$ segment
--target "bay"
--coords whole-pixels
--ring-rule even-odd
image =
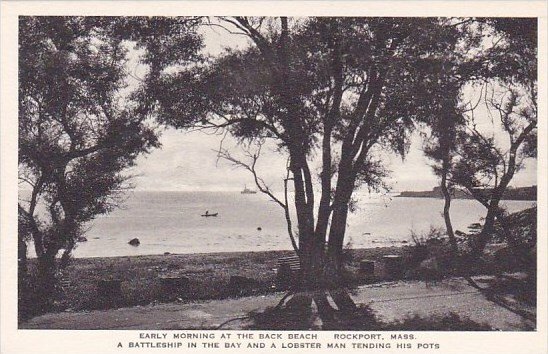
[[[88,241],[79,243],[74,252],[74,257],[95,257],[145,255],[169,253],[200,253],[246,251],[289,250],[291,246],[282,208],[262,194],[241,194],[237,192],[167,192],[135,191],[130,194],[122,207],[107,215],[98,218],[88,225],[88,230],[85,235]],[[346,240],[353,248],[398,246],[411,241],[411,230],[417,233],[426,232],[432,227],[443,227],[442,209],[444,200],[432,198],[405,198],[361,195],[357,203],[357,211],[349,215]],[[451,212],[455,229],[465,231],[468,225],[478,221],[485,213],[485,208],[474,200],[457,199],[453,201]],[[505,201],[504,205],[510,213],[534,206],[534,201]],[[127,243],[133,238],[138,238],[141,244],[136,247]],[[210,213],[218,213],[218,217],[202,217],[206,210]]]

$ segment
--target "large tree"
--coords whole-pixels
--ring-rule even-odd
[[[68,259],[87,222],[115,207],[123,190],[129,187],[127,182],[129,175],[123,171],[133,165],[137,156],[159,145],[156,132],[143,115],[134,113],[132,105],[124,91],[128,86],[127,76],[128,46],[126,40],[137,40],[144,47],[158,31],[176,29],[181,35],[178,44],[185,38],[188,52],[195,52],[200,44],[199,38],[191,33],[182,31],[185,27],[176,20],[139,18],[79,17],[20,17],[19,32],[19,174],[20,188],[30,192],[21,194],[19,205],[19,238],[20,278],[25,276],[27,242],[32,240],[38,261],[38,287],[40,299],[47,303],[51,298],[60,250],[64,250],[62,260]],[[187,59],[185,52],[180,53]]]
[[[507,230],[504,218],[505,214],[500,202],[515,174],[523,168],[526,159],[536,157],[537,123],[537,49],[536,38],[537,26],[536,19],[503,18],[499,19],[478,19],[479,31],[492,36],[494,45],[479,53],[471,64],[476,74],[470,81],[480,92],[473,107],[467,109],[465,114],[466,122],[458,132],[455,150],[456,155],[450,170],[450,180],[464,189],[486,208],[485,222],[480,233],[474,241],[474,254],[480,255],[494,231],[495,220],[499,221],[506,238],[510,244],[517,247],[519,242]],[[492,124],[479,124],[490,120]]]
[[[530,257],[527,249],[517,235],[513,235],[505,218],[505,212],[500,202],[514,175],[524,167],[524,160],[536,156],[536,127],[537,123],[536,102],[536,19],[506,18],[488,19],[469,19],[470,35],[464,43],[466,49],[476,55],[469,56],[459,65],[456,85],[446,91],[447,111],[429,124],[430,133],[425,145],[425,153],[433,162],[434,171],[440,178],[440,189],[445,200],[443,214],[453,257],[453,266],[457,266],[456,260],[462,250],[458,247],[450,216],[452,193],[457,189],[462,189],[482,204],[487,209],[481,231],[469,239],[472,261],[479,260],[485,247],[495,232],[495,221],[498,220],[503,236],[512,247],[518,260],[529,269],[535,269],[535,260]]]
[[[450,212],[452,197],[455,191],[455,184],[451,178],[451,172],[455,162],[457,145],[458,134],[464,123],[464,119],[462,111],[459,107],[459,103],[461,83],[455,83],[444,91],[445,99],[441,101],[442,105],[439,110],[439,116],[428,125],[430,132],[425,141],[424,151],[425,155],[433,161],[432,167],[435,173],[440,179],[440,190],[444,200],[443,213],[443,217],[451,249],[453,263],[455,261],[459,251],[457,241],[451,219]]]
[[[378,151],[390,149],[404,155],[408,145],[408,135],[417,121],[429,121],[434,116],[445,78],[451,75],[452,58],[462,32],[454,20],[431,18],[256,18],[234,17],[214,19],[214,24],[225,27],[229,32],[246,36],[251,44],[243,50],[229,50],[205,65],[169,70],[152,70],[141,93],[143,105],[154,111],[160,121],[180,129],[226,129],[239,139],[249,142],[271,140],[277,144],[280,152],[286,155],[294,194],[294,206],[297,218],[298,249],[306,287],[341,286],[343,266],[342,254],[349,210],[354,190],[361,185],[378,186],[385,173]],[[331,293],[340,309],[354,307],[348,296]],[[311,162],[317,157],[321,160],[319,183],[315,178]],[[289,208],[287,201],[279,200],[281,207]]]

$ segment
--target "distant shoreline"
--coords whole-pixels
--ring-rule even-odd
[[[503,196],[502,200],[531,201],[537,201],[537,186],[531,186],[529,187],[523,187],[511,188],[506,191]],[[415,198],[431,198],[440,199],[444,197],[439,187],[436,187],[429,191],[403,191],[398,195],[394,197]],[[475,199],[460,189],[453,192],[453,199]],[[490,190],[486,190],[487,194]]]

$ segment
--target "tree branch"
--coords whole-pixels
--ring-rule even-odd
[[[254,181],[257,187],[262,193],[267,195],[283,209],[287,224],[288,230],[288,234],[292,243],[292,245],[297,254],[299,254],[299,250],[292,231],[292,224],[289,209],[288,199],[287,182],[289,179],[289,168],[287,171],[287,175],[284,181],[284,202],[279,199],[275,196],[262,178],[258,174],[256,170],[256,164],[260,156],[262,144],[260,144],[257,152],[253,154],[247,150],[246,155],[251,159],[251,163],[246,163],[232,156],[228,150],[224,149],[220,146],[218,150],[216,150],[218,158],[221,158],[230,162],[237,167],[243,168],[248,171],[253,175]]]

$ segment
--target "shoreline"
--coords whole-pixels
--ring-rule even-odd
[[[77,248],[73,251],[71,260],[99,259],[108,258],[145,257],[163,257],[168,255],[175,256],[198,255],[213,255],[236,254],[271,252],[293,252],[295,251],[289,248],[283,249],[260,250],[254,251],[253,250],[247,251],[235,251],[231,250],[225,251],[217,251],[209,252],[211,251],[183,252],[173,252],[167,251],[160,253],[137,254],[115,255],[93,255],[79,256],[73,252],[78,250]],[[409,240],[377,241],[379,242],[373,241],[372,243],[377,245],[353,248],[351,250],[364,250],[390,248],[401,248],[409,246],[413,244],[411,237]],[[32,253],[31,255],[27,255],[27,259],[32,262],[38,258]],[[33,248],[32,243],[29,247]]]
[[[517,187],[510,188],[506,190],[501,199],[501,201],[537,201],[537,188],[536,184],[531,186]],[[405,197],[410,198],[430,198],[443,199],[443,195],[441,191],[440,187],[435,187],[431,190],[427,191],[401,191],[399,195],[393,196],[397,198]],[[453,192],[452,199],[468,199],[473,200],[474,198],[469,193],[462,189],[458,189]],[[484,192],[490,193],[491,189],[484,189]]]
[[[191,260],[195,258],[202,257],[206,260],[210,261],[214,259],[220,261],[226,259],[240,258],[245,259],[258,257],[270,261],[277,260],[277,257],[284,257],[290,255],[295,255],[295,251],[290,249],[283,249],[285,250],[236,251],[208,252],[176,253],[167,252],[163,254],[130,255],[116,256],[106,256],[76,257],[71,259],[71,262],[67,268],[75,267],[80,263],[90,263],[105,261],[126,261],[129,259],[135,261],[161,261],[170,258],[177,258],[182,261],[186,259]],[[384,255],[394,252],[399,254],[406,248],[411,246],[411,242],[406,243],[398,243],[398,245],[352,248],[346,251],[353,253],[355,257],[368,256],[380,259]],[[29,262],[35,262],[36,258],[29,258]]]
[[[133,258],[156,257],[179,256],[197,256],[201,255],[206,256],[222,256],[231,254],[236,255],[254,254],[263,253],[295,253],[295,251],[291,249],[280,249],[278,250],[243,251],[232,251],[210,252],[200,252],[178,253],[167,252],[163,253],[130,255],[106,256],[94,256],[76,257],[72,258],[72,261],[79,260],[93,260],[108,259],[125,258],[129,257]],[[372,247],[360,247],[355,249],[351,249],[351,251],[358,251],[382,249],[403,248],[410,246],[413,242],[409,241],[404,241],[402,242],[395,242],[389,245],[376,246]],[[29,257],[28,260],[35,260],[37,257]]]

